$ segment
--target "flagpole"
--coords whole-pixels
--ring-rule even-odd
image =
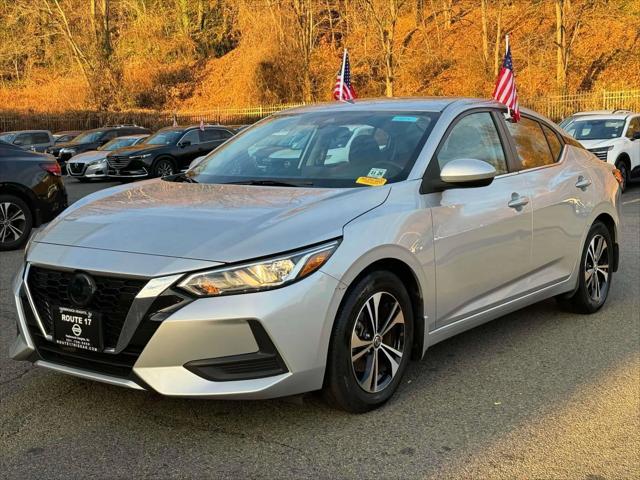
[[[343,96],[344,78],[345,68],[346,62],[347,50],[345,47],[343,55],[343,59],[340,78],[340,86],[339,101],[343,101]]]
[[[505,57],[509,51],[509,34],[506,34],[505,37]],[[508,112],[508,117],[511,118],[511,110],[509,106],[507,106]]]

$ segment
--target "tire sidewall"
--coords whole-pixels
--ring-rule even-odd
[[[21,247],[29,239],[33,224],[33,219],[31,211],[26,203],[20,198],[12,195],[2,194],[0,197],[0,203],[9,202],[18,206],[23,212],[25,216],[25,226],[23,234],[19,239],[13,242],[5,243],[0,243],[0,251],[4,251],[13,250]]]
[[[329,382],[334,395],[343,407],[346,402],[349,406],[348,410],[356,412],[362,412],[370,410],[387,401],[399,386],[410,359],[414,330],[412,304],[405,287],[397,276],[389,272],[373,272],[360,280],[347,294],[343,305],[338,313],[334,327],[329,356]],[[374,393],[367,392],[361,388],[354,374],[351,359],[351,336],[359,313],[365,302],[375,293],[382,291],[387,292],[394,296],[401,306],[405,320],[405,336],[404,353],[397,372],[390,384],[384,390]]]

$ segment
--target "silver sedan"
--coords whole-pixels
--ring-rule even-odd
[[[397,388],[410,360],[422,358],[431,345],[502,315],[552,296],[564,307],[583,313],[594,313],[605,303],[618,262],[620,172],[600,161],[550,121],[526,109],[518,123],[512,123],[498,103],[469,99],[365,101],[309,107],[276,114],[239,134],[186,173],[100,191],[74,204],[32,240],[13,288],[18,311],[18,333],[12,349],[12,357],[72,375],[167,395],[206,398],[269,398],[322,389],[329,402],[350,412],[364,412],[387,402]]]

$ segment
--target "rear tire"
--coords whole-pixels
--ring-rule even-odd
[[[4,251],[13,250],[19,248],[26,242],[30,235],[33,223],[33,219],[32,214],[27,204],[21,198],[11,195],[0,195],[0,251]]]
[[[175,174],[176,169],[172,160],[168,158],[161,158],[156,161],[153,168],[153,172],[154,176],[160,178],[171,175]]]
[[[414,328],[412,307],[409,295],[401,280],[395,275],[386,271],[377,271],[366,275],[353,286],[346,295],[335,322],[330,343],[323,396],[330,405],[354,413],[363,413],[379,407],[389,399],[399,386],[410,359]]]
[[[596,222],[591,227],[587,236],[581,257],[579,269],[579,281],[577,290],[571,297],[559,300],[560,304],[572,311],[588,314],[595,313],[604,305],[608,296],[612,280],[612,267],[614,259],[613,252],[613,245],[611,234],[605,225],[600,222]]]

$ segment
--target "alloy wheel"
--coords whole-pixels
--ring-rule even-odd
[[[168,176],[173,174],[173,169],[172,165],[168,162],[165,161],[160,163],[157,168],[158,175],[159,177],[163,177]]]
[[[369,297],[359,312],[352,332],[350,349],[352,358],[352,369],[359,386],[368,393],[375,393],[384,390],[392,381],[396,375],[405,352],[405,325],[404,314],[400,305],[394,296],[386,292],[377,292]]]
[[[8,243],[15,242],[23,236],[26,226],[26,220],[25,213],[19,205],[11,202],[2,202],[0,205],[0,243]]]
[[[595,303],[600,303],[608,288],[609,276],[609,255],[607,242],[603,235],[597,234],[592,239],[587,250],[584,270],[586,288],[589,296]]]

